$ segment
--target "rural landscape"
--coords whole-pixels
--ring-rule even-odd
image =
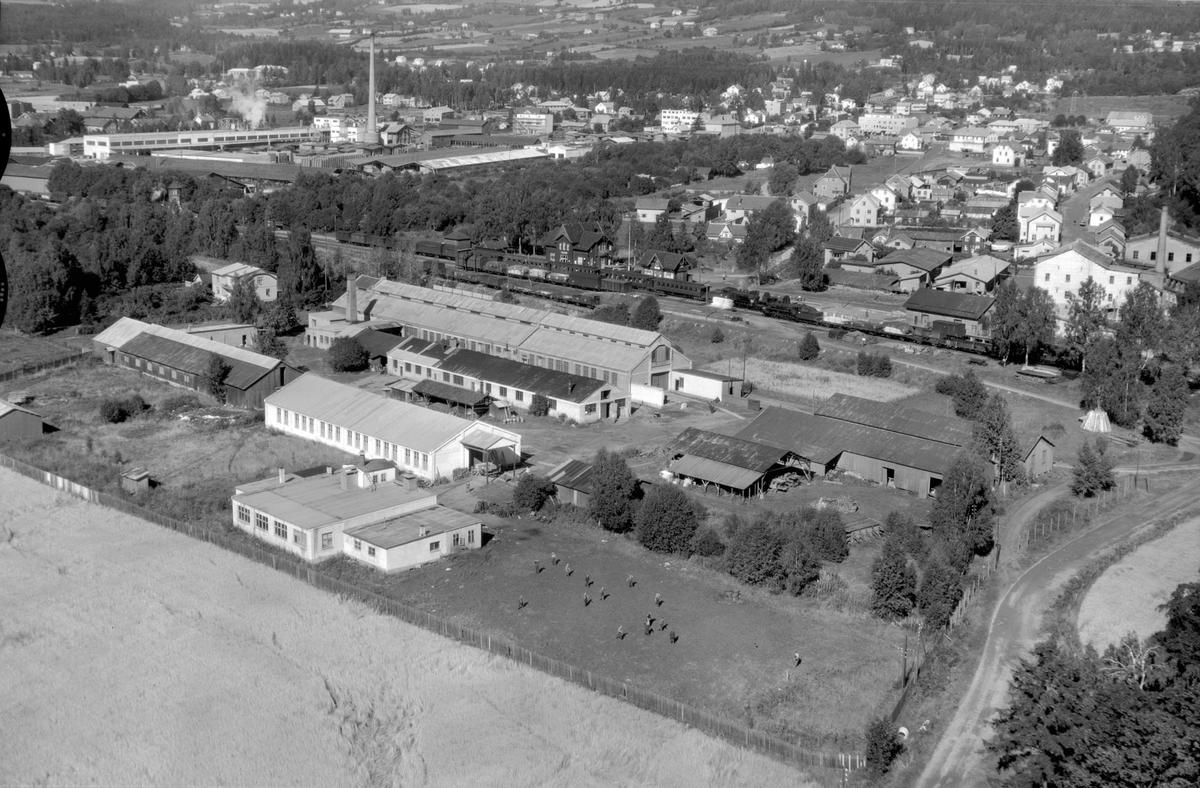
[[[0,785],[568,785],[1080,788],[1200,785],[1200,5],[1039,5],[715,0],[681,5],[584,0],[532,3],[30,1],[6,4],[0,19],[0,85],[10,119],[0,177],[0,500],[0,701],[13,723],[0,748]]]

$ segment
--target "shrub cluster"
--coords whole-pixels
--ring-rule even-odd
[[[547,397],[539,393],[534,393],[531,402],[529,411],[531,416],[538,417],[543,417],[549,414],[550,408],[550,402]]]
[[[884,353],[870,353],[866,351],[860,351],[857,356],[856,372],[860,376],[867,376],[883,378],[887,378],[891,376],[893,370],[890,357]]]
[[[818,578],[822,561],[841,562],[849,553],[841,516],[834,510],[806,507],[783,513],[768,512],[744,524],[734,518],[726,524],[731,533],[725,556],[728,572],[743,583],[762,586],[775,593],[785,591],[796,596]]]
[[[131,418],[137,417],[150,408],[140,394],[135,393],[122,398],[107,398],[102,401],[98,411],[101,417],[106,423],[121,423]]]
[[[798,352],[799,359],[803,361],[810,361],[819,358],[820,346],[815,334],[808,330],[799,345]]]
[[[975,376],[974,372],[969,370],[963,375],[955,374],[939,379],[934,388],[938,393],[950,396],[954,403],[955,412],[957,416],[971,420],[977,420],[984,411],[989,399],[988,391],[984,383]]]
[[[526,474],[521,476],[514,490],[512,504],[517,511],[523,513],[540,511],[547,502],[556,497],[556,485],[546,477],[532,474]]]

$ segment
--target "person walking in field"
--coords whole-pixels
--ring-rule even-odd
[[[632,588],[635,584],[635,580],[633,575],[632,574],[628,576],[627,582],[628,586]]]
[[[655,601],[656,607],[661,607],[662,603],[662,598],[660,593],[655,593]]]
[[[556,553],[552,552],[551,557],[552,563],[556,566],[558,562],[558,558],[556,554]]]
[[[533,562],[535,571],[535,575],[536,574],[540,573],[541,568],[540,567],[540,563],[539,559],[534,559]]]
[[[600,597],[602,601],[606,599],[608,595],[605,588],[603,586],[600,590]]]
[[[526,606],[527,602],[523,596],[520,596],[518,602],[518,610],[519,610]]]
[[[801,656],[798,651],[794,656],[795,662],[795,667],[800,667],[802,660]]]
[[[616,637],[621,640],[623,640],[627,634],[623,627],[624,626],[619,626]]]
[[[672,644],[676,643],[679,639],[678,636],[673,629],[669,634],[669,639]]]
[[[592,600],[590,596],[585,592],[583,596],[584,600],[584,605],[585,607],[589,606]]]
[[[573,572],[568,562],[565,566],[565,571],[568,576],[572,576]]]

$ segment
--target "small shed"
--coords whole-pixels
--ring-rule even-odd
[[[568,459],[550,470],[546,475],[549,480],[555,484],[557,500],[562,504],[570,504],[580,507],[587,507],[590,501],[592,464],[584,461],[575,459]]]
[[[673,390],[684,394],[698,397],[711,401],[723,401],[728,398],[736,398],[740,393],[740,386],[734,386],[743,379],[739,376],[694,369],[681,369],[673,372]]]
[[[472,414],[476,417],[486,416],[489,411],[492,397],[482,391],[476,391],[429,379],[425,379],[415,384],[410,390],[428,404],[445,403],[451,410]]]
[[[149,471],[139,467],[134,467],[120,474],[120,483],[122,490],[133,495],[144,491],[149,491],[152,485]]]
[[[43,432],[44,421],[42,416],[21,406],[0,399],[0,440],[13,438],[20,439],[39,437]]]
[[[1042,435],[1040,435],[1030,443],[1023,457],[1023,464],[1028,478],[1033,479],[1049,472],[1052,468],[1054,460],[1054,444]]]

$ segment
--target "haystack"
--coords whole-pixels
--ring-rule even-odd
[[[1107,413],[1102,409],[1097,408],[1090,411],[1085,418],[1082,426],[1084,430],[1099,433],[1107,433],[1111,432],[1111,425]]]

